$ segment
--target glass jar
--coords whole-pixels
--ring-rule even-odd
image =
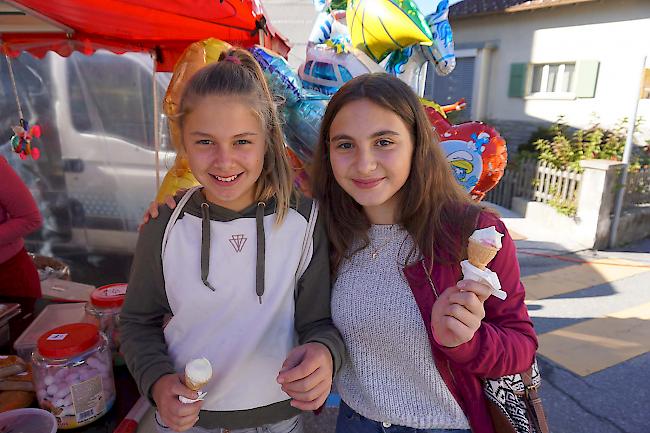
[[[122,360],[119,354],[119,315],[124,301],[127,288],[127,284],[123,283],[118,283],[100,287],[96,289],[91,293],[90,300],[86,305],[86,322],[95,324],[108,338],[113,357],[116,364],[121,364]]]
[[[43,334],[38,340],[36,349],[32,355],[33,375],[37,397],[40,407],[53,413],[57,419],[59,429],[69,429],[87,425],[104,415],[112,406],[115,400],[115,387],[112,368],[112,360],[107,338],[95,325],[86,323],[74,323],[55,328]]]

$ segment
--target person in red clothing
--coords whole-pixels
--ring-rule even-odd
[[[499,218],[473,201],[455,180],[416,94],[403,81],[386,74],[367,74],[347,82],[330,100],[322,122],[319,143],[313,158],[312,190],[321,204],[330,242],[333,281],[332,296],[332,317],[343,338],[348,354],[334,381],[342,400],[337,422],[337,433],[426,433],[459,432],[494,433],[480,380],[524,371],[532,365],[538,341],[526,308],[514,243]],[[474,229],[493,226],[503,235],[502,248],[487,267],[496,273],[507,296],[503,301],[491,295],[490,287],[474,281],[462,281],[460,262],[466,257],[468,239]]]
[[[30,192],[22,180],[12,168],[4,157],[0,156],[0,212],[0,299],[4,302],[17,302],[21,304],[22,312],[22,317],[26,323],[16,323],[21,321],[11,320],[11,328],[12,338],[16,338],[24,326],[34,318],[29,317],[33,311],[36,299],[41,298],[41,287],[36,267],[24,247],[23,237],[37,230],[42,224],[42,217]]]

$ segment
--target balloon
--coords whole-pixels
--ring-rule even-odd
[[[332,31],[333,24],[335,23],[334,17],[328,12],[320,12],[317,16],[308,39],[308,42],[316,44],[320,44],[323,43],[330,38]]]
[[[287,139],[287,143],[289,147],[301,161],[306,163],[311,161],[316,144],[318,140],[321,121],[323,117],[329,99],[315,95],[310,98],[302,100],[293,106],[287,107],[283,110],[285,123],[283,129]]]
[[[441,76],[445,76],[452,72],[455,67],[456,63],[452,30],[448,20],[448,11],[449,9],[448,0],[443,0],[438,3],[436,12],[426,15],[425,19],[431,31],[433,44],[430,46],[422,47],[422,51],[427,59],[436,65],[436,73]]]
[[[163,109],[166,115],[171,118],[178,114],[181,97],[186,83],[193,74],[201,68],[206,65],[217,61],[222,52],[231,48],[231,44],[212,38],[193,43],[184,51],[174,67],[174,71],[169,85],[163,101]],[[176,122],[168,122],[171,141],[176,150],[180,150],[181,142],[180,131],[177,126]]]
[[[292,167],[294,171],[294,183],[305,196],[311,197],[312,193],[310,185],[310,180],[306,170],[305,170],[303,162],[289,149],[287,149],[287,153]]]
[[[346,15],[347,22],[353,46],[360,49],[370,56],[375,62],[379,63],[394,50],[401,49],[416,44],[432,45],[432,34],[417,6],[410,0],[349,0]]]
[[[290,68],[286,60],[278,54],[263,47],[257,45],[250,49],[250,52],[260,65],[272,93],[283,97],[287,104],[294,104],[300,100],[302,92],[302,85],[299,77]]]
[[[371,72],[383,72],[382,68],[371,60],[366,54],[359,50],[353,49],[348,52],[337,53],[337,49],[324,44],[308,46],[306,60],[299,68],[298,74],[305,88],[315,90],[325,95],[332,95],[346,82],[357,76]]]
[[[32,145],[33,138],[39,138],[41,135],[41,129],[39,125],[34,125],[30,128],[29,124],[26,120],[22,119],[20,121],[20,125],[12,127],[14,134],[10,140],[12,151],[18,154],[21,160],[26,160],[29,155],[35,160],[40,159],[40,150]]]
[[[186,159],[182,158],[177,158],[173,167],[169,170],[165,176],[156,196],[156,202],[163,203],[167,196],[174,196],[176,192],[182,189],[188,189],[199,184],[192,174]]]
[[[424,108],[434,129],[440,136],[440,143],[446,156],[456,180],[477,200],[481,200],[489,190],[493,188],[502,177],[507,163],[507,155],[506,142],[494,128],[481,122],[468,122],[457,125],[451,125],[443,114],[431,107]]]

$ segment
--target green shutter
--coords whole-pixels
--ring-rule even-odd
[[[581,60],[576,63],[576,80],[575,93],[577,98],[593,98],[595,95],[599,69],[599,61],[593,60]]]
[[[508,91],[508,96],[514,98],[523,98],[525,95],[525,87],[526,79],[527,63],[512,63],[510,70],[510,77]]]

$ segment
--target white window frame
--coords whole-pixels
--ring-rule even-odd
[[[575,89],[576,85],[576,80],[577,62],[573,61],[568,61],[564,62],[532,63],[527,67],[526,90],[526,94],[525,99],[552,99],[571,100],[576,99]],[[566,65],[574,65],[573,78],[569,92],[554,91],[550,92],[545,91],[541,92],[532,92],[534,69],[542,65],[542,74],[540,88],[544,89],[547,88],[549,72],[551,66],[558,66],[557,79],[555,84],[555,88],[562,88],[564,77],[564,70]]]

